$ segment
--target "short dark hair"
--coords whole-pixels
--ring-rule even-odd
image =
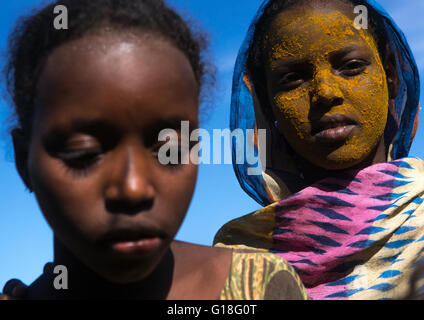
[[[201,90],[209,76],[213,79],[213,69],[203,56],[207,45],[206,33],[192,30],[188,22],[184,21],[182,17],[161,0],[60,0],[38,9],[33,13],[20,19],[9,37],[9,44],[7,52],[7,61],[4,71],[6,78],[8,92],[13,101],[14,111],[19,127],[25,136],[29,137],[34,110],[34,100],[36,93],[37,82],[47,59],[54,49],[65,43],[82,37],[89,32],[105,26],[121,31],[138,29],[143,32],[155,34],[170,42],[183,52],[189,61]],[[59,5],[67,7],[69,18],[67,29],[56,30],[53,25],[55,16],[54,8]]]

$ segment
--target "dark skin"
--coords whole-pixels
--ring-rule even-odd
[[[158,133],[165,128],[179,129],[181,120],[189,121],[191,130],[198,128],[198,103],[199,87],[187,58],[171,44],[154,34],[99,32],[65,44],[53,51],[49,56],[38,83],[35,113],[31,135],[28,141],[17,129],[13,134],[17,168],[25,184],[35,195],[42,211],[54,233],[54,264],[67,266],[69,278],[69,290],[54,290],[52,284],[55,275],[48,271],[28,287],[28,299],[114,298],[119,299],[218,299],[231,265],[231,251],[172,241],[184,218],[191,200],[197,177],[197,166],[193,164],[168,166],[160,164],[157,157],[162,142],[158,142]],[[125,252],[116,247],[116,243],[125,243],[126,248],[137,239],[129,238],[129,234],[135,235],[147,245],[140,251]],[[116,230],[120,231],[119,238],[106,239],[107,235]]]
[[[273,115],[279,124],[279,130],[294,151],[297,165],[309,185],[331,175],[339,170],[364,168],[370,165],[387,161],[383,135],[387,117],[387,109],[397,95],[398,85],[393,54],[381,58],[372,39],[372,34],[367,30],[358,31],[352,26],[356,16],[351,4],[336,0],[329,1],[315,0],[303,1],[278,14],[270,25],[269,38],[267,46],[270,53],[266,68],[267,92]],[[333,125],[334,130],[322,134],[321,130],[329,123],[339,121],[339,125]]]

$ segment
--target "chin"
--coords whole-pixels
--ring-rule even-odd
[[[131,269],[127,267],[121,266],[121,268],[117,270],[116,269],[100,270],[96,272],[99,276],[111,283],[120,285],[124,285],[144,280],[151,274],[155,266],[151,266],[150,268],[146,268],[146,266],[135,267],[131,268]]]
[[[345,156],[339,155],[330,155],[318,164],[317,162],[317,165],[327,170],[333,171],[344,170],[358,166],[360,164],[366,159],[367,155],[360,157]]]
[[[125,257],[118,259],[115,257],[112,259],[97,259],[94,261],[86,261],[85,265],[101,278],[113,284],[128,284],[144,280],[151,275],[160,262],[160,259],[156,257],[149,257],[138,259],[125,259]]]
[[[334,171],[345,170],[351,168],[359,164],[361,162],[359,161],[357,162],[329,162],[324,164],[319,167],[323,167],[322,168],[330,171]]]

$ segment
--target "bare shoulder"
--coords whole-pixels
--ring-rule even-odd
[[[172,251],[185,254],[189,253],[191,254],[196,253],[203,256],[206,256],[211,259],[214,258],[231,257],[232,252],[232,248],[215,247],[202,245],[179,241],[174,241],[171,245]]]
[[[174,241],[171,246],[176,262],[181,258],[183,258],[187,265],[188,261],[194,270],[198,268],[208,272],[221,272],[228,273],[231,267],[233,249],[226,248],[212,247],[188,243],[186,242]]]
[[[214,300],[218,298],[224,286],[226,280],[231,269],[232,259],[232,249],[222,248],[217,248],[183,242],[175,241],[171,245],[171,249],[173,253],[175,266],[174,270],[175,286],[175,296],[178,296],[178,299],[194,299],[199,300],[203,299]]]
[[[290,264],[280,256],[260,250],[255,250],[250,248],[242,249],[211,247],[204,246],[181,242],[174,242],[171,247],[174,253],[178,278],[184,280],[180,282],[187,293],[182,295],[180,290],[179,295],[193,300],[191,294],[195,294],[194,299],[251,300],[301,300],[308,299],[306,291],[299,276]]]

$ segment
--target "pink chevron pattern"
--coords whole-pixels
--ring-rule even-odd
[[[279,255],[293,265],[307,288],[309,296],[313,299],[348,299],[349,293],[348,284],[352,279],[347,276],[354,266],[362,263],[354,259],[354,254],[362,251],[373,243],[370,239],[370,235],[382,231],[373,225],[375,221],[381,218],[384,211],[392,206],[395,200],[400,196],[392,193],[397,181],[395,177],[399,169],[399,162],[378,164],[359,171],[349,171],[339,176],[325,179],[279,202],[275,209],[276,225],[273,236],[274,244],[270,251]]]

